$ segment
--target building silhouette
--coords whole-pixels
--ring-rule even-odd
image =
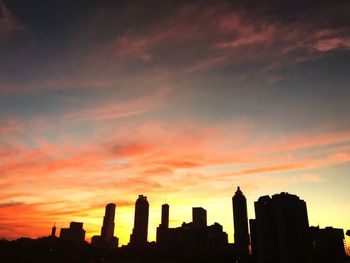
[[[346,254],[345,252],[344,239],[345,238],[343,229],[339,229],[331,227],[327,227],[321,230],[319,227],[310,227],[310,237],[312,244],[312,256],[313,262],[326,262],[339,263],[344,262]]]
[[[55,223],[51,230],[51,237],[56,237],[56,225]]]
[[[200,207],[193,207],[192,210],[192,218],[193,226],[197,228],[203,228],[207,226],[207,212],[204,208]]]
[[[162,208],[162,222],[157,229],[157,245],[159,248],[164,259],[171,259],[177,262],[215,262],[215,260],[220,260],[217,262],[229,262],[230,251],[228,245],[228,238],[221,225],[216,223],[207,227],[207,213],[205,209],[201,207],[192,207],[192,222],[188,223],[184,223],[179,227],[173,228],[169,228],[167,224],[168,218],[169,205],[163,205]],[[163,220],[166,218],[165,223]]]
[[[255,208],[256,220],[250,223],[255,227],[252,243],[253,254],[257,257],[259,263],[303,263],[309,262],[310,256],[310,245],[308,236],[309,232],[308,218],[307,214],[306,203],[297,196],[286,193],[272,195],[272,199],[268,196],[262,196],[254,204]]]
[[[238,187],[233,199],[236,244],[229,244],[227,236],[220,224],[216,223],[212,225],[207,225],[207,211],[201,207],[192,207],[192,221],[175,228],[169,228],[169,204],[162,204],[161,221],[157,229],[157,242],[147,242],[147,233],[149,206],[146,196],[140,195],[136,201],[134,226],[130,239],[130,245],[118,248],[118,239],[114,236],[115,204],[107,204],[101,230],[101,235],[92,237],[91,246],[84,242],[85,234],[82,222],[71,222],[69,228],[62,228],[58,239],[56,235],[56,225],[52,227],[50,236],[42,237],[37,239],[25,238],[20,238],[14,241],[0,239],[0,262],[146,262],[167,262],[190,263],[194,262],[249,263],[339,263],[350,262],[350,257],[345,255],[344,230],[330,227],[323,229],[308,226],[306,203],[297,196],[286,193],[277,194],[272,196],[262,196],[254,203],[256,218],[249,220],[250,235],[252,254],[243,255],[240,245],[237,231],[241,225],[236,223],[246,215],[246,202],[243,194]],[[349,230],[345,233],[349,235]]]
[[[257,237],[256,220],[254,219],[250,219],[249,222],[250,233],[251,247],[251,256],[252,262],[257,262],[257,247],[258,249],[257,241]]]
[[[114,203],[110,203],[106,205],[104,218],[103,219],[103,224],[101,230],[101,235],[99,236],[93,236],[91,242],[93,246],[103,247],[108,248],[113,248],[118,246],[118,238],[114,236],[115,218],[115,212],[116,206]]]
[[[60,232],[60,239],[66,241],[74,243],[80,244],[84,243],[85,237],[85,231],[83,228],[83,223],[81,222],[71,222],[69,228],[62,228]]]
[[[163,204],[162,207],[161,222],[161,226],[165,228],[168,228],[169,226],[169,205],[167,204]]]
[[[130,238],[130,245],[135,246],[145,246],[147,243],[148,228],[149,208],[149,204],[147,200],[147,196],[139,195],[138,199],[136,200],[135,207],[134,227]]]
[[[103,225],[101,231],[101,238],[107,241],[109,241],[113,238],[114,232],[115,222],[114,224],[115,215],[115,211],[116,205],[112,203],[108,203],[105,210],[105,215],[103,221]]]
[[[161,216],[161,224],[157,227],[156,242],[161,245],[166,243],[166,241],[169,225],[169,206],[168,204],[164,204],[162,205]]]
[[[238,253],[245,256],[249,255],[249,236],[248,227],[247,204],[245,197],[240,189],[240,187],[238,186],[234,196],[232,198],[233,213],[234,227],[234,239],[236,248]]]

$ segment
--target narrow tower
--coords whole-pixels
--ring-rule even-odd
[[[56,223],[55,223],[51,230],[51,237],[56,237]]]
[[[161,224],[162,227],[167,228],[169,227],[169,205],[167,204],[163,204],[162,207]]]
[[[115,217],[115,212],[116,206],[114,203],[110,203],[106,205],[105,214],[103,221],[103,225],[101,231],[101,237],[104,242],[110,242],[114,236],[114,229],[115,225],[114,221]]]
[[[139,197],[136,202],[135,205],[135,210],[134,227],[132,233],[130,237],[130,244],[134,246],[145,246],[147,242],[148,226],[149,208],[149,204],[147,200],[147,196],[139,195]]]
[[[235,194],[232,198],[233,211],[234,227],[234,240],[237,248],[239,252],[243,255],[248,255],[249,253],[249,240],[248,223],[247,208],[246,199],[239,187],[239,185]]]
[[[161,224],[157,227],[156,240],[158,245],[163,246],[166,244],[169,230],[169,206],[168,204],[164,204],[162,205],[161,214]]]
[[[101,247],[109,249],[113,249],[117,247],[118,247],[118,238],[114,236],[115,221],[115,214],[116,206],[114,203],[110,203],[106,205],[104,218],[103,219],[103,224],[101,228],[101,235],[99,236],[92,236],[91,240],[91,244],[96,247]]]

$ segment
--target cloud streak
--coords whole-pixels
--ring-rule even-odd
[[[223,197],[232,196],[232,184],[245,183],[249,193],[259,193],[256,189],[290,188],[321,184],[329,180],[340,188],[345,183],[338,179],[350,162],[350,129],[348,121],[348,77],[346,71],[350,46],[349,41],[348,2],[329,3],[269,1],[270,5],[254,1],[221,1],[215,4],[200,1],[168,3],[164,1],[130,1],[123,3],[116,1],[79,1],[79,6],[63,5],[61,1],[43,2],[46,12],[40,12],[37,3],[0,1],[0,54],[0,236],[46,235],[53,222],[65,227],[70,220],[84,220],[88,234],[99,233],[104,203],[117,202],[118,234],[123,244],[127,242],[131,230],[130,220],[133,215],[133,200],[141,193],[146,194],[152,202],[152,214],[159,214],[158,208],[167,195],[177,206],[191,205],[189,199],[199,205],[213,196],[214,203],[207,209],[227,211]],[[179,223],[185,213],[177,211],[174,215]],[[151,218],[151,229],[158,225],[158,220]],[[232,223],[231,213],[221,217]],[[328,178],[321,174],[320,169],[326,171]]]

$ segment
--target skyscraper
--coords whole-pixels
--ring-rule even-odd
[[[114,203],[110,203],[106,205],[104,218],[103,219],[103,224],[101,230],[101,235],[99,236],[93,236],[91,240],[92,245],[97,247],[101,247],[108,248],[112,249],[118,246],[118,238],[114,236],[115,218],[115,212],[116,206]]]
[[[295,263],[293,262],[304,263],[309,262],[309,256],[308,221],[306,203],[297,196],[286,193],[282,193],[271,196],[273,197],[265,196],[261,197],[254,203],[256,218],[256,236],[255,249],[259,263]]]
[[[163,204],[162,207],[161,219],[161,223],[157,228],[156,238],[158,245],[163,246],[166,244],[167,240],[168,233],[169,227],[169,205],[167,204]]]
[[[103,225],[101,231],[101,238],[106,242],[110,242],[114,235],[114,229],[115,225],[114,221],[115,217],[115,210],[116,206],[114,203],[110,203],[106,205],[105,214],[103,221]]]
[[[134,227],[132,233],[130,237],[130,244],[134,246],[142,246],[146,245],[147,241],[148,228],[149,206],[149,204],[147,200],[147,197],[140,194],[135,204],[135,210]]]
[[[236,247],[240,254],[245,255],[249,255],[249,238],[248,225],[247,206],[246,199],[242,192],[238,186],[237,190],[232,198],[233,211],[234,229],[234,239]]]
[[[164,228],[168,228],[169,226],[169,205],[167,204],[163,204],[162,207],[161,224]]]
[[[56,223],[55,223],[51,230],[51,237],[55,237],[56,235]]]

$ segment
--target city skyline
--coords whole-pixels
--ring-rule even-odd
[[[56,236],[56,224],[52,227],[50,235],[45,236],[35,239],[20,237],[14,241],[0,240],[1,259],[17,262],[49,262],[56,260],[67,262],[99,262],[103,261],[114,262],[128,262],[133,259],[142,262],[164,262],[164,260],[174,260],[171,262],[214,262],[269,263],[320,263],[327,262],[342,263],[349,262],[350,257],[347,252],[344,241],[344,229],[329,227],[309,226],[307,206],[306,202],[296,195],[283,192],[277,194],[261,196],[254,204],[256,217],[249,220],[250,229],[248,234],[248,222],[245,197],[239,186],[232,198],[232,209],[234,217],[235,243],[228,243],[228,235],[223,229],[222,225],[216,222],[210,225],[207,221],[207,211],[202,207],[192,207],[192,221],[183,223],[176,227],[169,227],[169,205],[164,203],[161,207],[160,223],[157,229],[157,241],[148,242],[147,231],[149,212],[149,204],[145,195],[139,195],[135,203],[134,224],[129,244],[120,246],[113,232],[114,226],[116,204],[110,203],[106,205],[100,236],[93,236],[90,244],[85,241],[84,222],[69,222],[69,228],[61,228],[59,236]],[[345,233],[349,235],[349,230]]]
[[[23,236],[34,237],[46,235],[55,222],[58,228],[67,227],[68,222],[83,222],[87,239],[101,235],[101,224],[107,203],[116,203],[115,232],[120,245],[128,243],[133,226],[134,200],[141,192],[149,199],[148,240],[156,240],[156,230],[160,222],[161,204],[170,204],[169,225],[170,229],[192,220],[192,207],[203,207],[207,212],[207,224],[219,223],[228,234],[229,241],[233,243],[232,197],[238,185],[242,188],[247,201],[248,220],[254,217],[254,203],[260,196],[282,192],[294,193],[308,203],[309,225],[350,229],[349,191],[350,179],[350,87],[350,44],[349,1],[284,1],[272,0],[265,2],[255,0],[191,1],[124,1],[70,0],[0,0],[0,237],[12,239]]]
[[[287,247],[297,242],[297,238],[301,238],[304,254],[307,248],[306,243],[308,239],[306,232],[306,228],[310,229],[311,233],[321,227],[309,225],[308,218],[307,206],[306,202],[296,195],[285,192],[276,193],[271,195],[260,196],[259,199],[253,202],[255,210],[254,217],[248,218],[246,210],[246,200],[244,195],[239,186],[232,198],[233,226],[237,230],[233,232],[234,236],[238,235],[236,240],[233,241],[235,248],[235,254],[245,257],[249,255],[255,259],[256,255],[252,254],[252,249],[257,250],[258,243],[261,250],[265,244],[270,244],[272,240],[268,241],[266,238],[271,239],[271,233],[277,234],[281,229],[285,229],[279,238],[280,240],[273,244],[274,249],[282,245],[282,247],[291,242]],[[181,228],[181,226],[169,226],[169,204],[162,204],[159,219],[159,226],[156,228],[157,236],[156,240],[149,240],[147,236],[149,229],[148,223],[149,213],[149,204],[147,200],[147,196],[141,194],[135,202],[134,213],[134,227],[130,235],[129,243],[121,244],[118,242],[118,238],[114,229],[115,225],[116,203],[110,203],[105,206],[105,214],[101,228],[101,236],[92,236],[91,240],[85,238],[86,231],[83,228],[84,222],[70,222],[70,228],[60,228],[60,234],[56,236],[56,222],[53,226],[50,233],[47,237],[58,237],[78,244],[84,240],[88,242],[93,246],[112,250],[125,245],[138,249],[143,247],[147,247],[147,243],[155,242],[159,245],[165,242],[170,242],[165,238],[168,230]],[[192,207],[191,222],[182,222],[182,226],[192,226],[196,229],[205,229],[211,224],[207,222],[207,210],[202,207]],[[349,230],[338,228],[329,225],[320,231],[331,229],[341,230],[344,240],[344,252],[348,254],[348,247],[345,240],[346,236],[349,236]],[[256,232],[264,233],[259,242],[256,238]],[[65,232],[70,229],[73,229],[73,238]],[[270,222],[274,222],[273,225],[265,225],[268,217]],[[302,237],[295,235],[301,229]],[[218,221],[214,221],[212,226],[218,225]],[[28,237],[17,237],[18,240]],[[307,259],[303,253],[301,258]],[[81,238],[81,231],[85,233]],[[229,234],[223,229],[225,235]],[[229,242],[226,236],[226,242]],[[269,254],[272,252],[265,252]]]

